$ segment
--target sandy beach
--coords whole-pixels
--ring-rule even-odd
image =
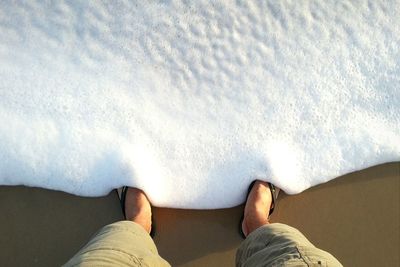
[[[298,228],[316,245],[332,253],[346,266],[398,266],[400,262],[399,258],[400,234],[400,162],[381,165],[347,175],[310,189],[299,195],[288,196],[283,193],[279,196],[278,207],[271,221],[287,223]],[[0,188],[0,211],[2,215],[0,226],[0,257],[2,266],[58,266],[66,261],[101,227],[122,218],[117,194],[114,190],[108,196],[99,198],[84,198],[71,195],[65,193],[25,187],[4,187]],[[241,241],[237,227],[243,206],[228,209],[212,210],[200,210],[154,209],[155,221],[157,232],[155,238],[160,254],[174,266],[234,266],[235,251]]]

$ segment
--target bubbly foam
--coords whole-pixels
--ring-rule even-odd
[[[225,1],[155,1],[151,3],[144,1],[62,1],[50,2],[38,1],[1,1],[0,13],[0,184],[37,186],[85,196],[99,196],[123,185],[137,186],[145,190],[154,205],[183,208],[218,208],[234,206],[243,201],[248,184],[255,178],[271,181],[288,193],[294,194],[343,174],[400,158],[400,1],[247,1],[237,3]]]

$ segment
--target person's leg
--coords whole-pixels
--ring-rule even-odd
[[[149,202],[143,191],[133,188],[129,188],[126,196],[125,207],[126,221],[122,221],[111,224],[104,227],[72,258],[63,266],[170,266],[166,261],[159,256],[157,249],[149,233],[151,229],[151,207]]]
[[[287,225],[269,222],[268,213],[272,201],[272,197],[267,183],[258,181],[253,187],[248,197],[245,208],[242,228],[246,238],[239,248],[236,255],[236,265],[239,266],[343,266],[330,254],[317,248],[310,242],[296,229]]]

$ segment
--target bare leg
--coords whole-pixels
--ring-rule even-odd
[[[65,266],[159,266],[171,266],[164,259],[159,256],[156,246],[149,234],[152,226],[151,217],[151,208],[150,203],[145,194],[142,190],[135,188],[128,188],[125,197],[125,215],[127,220],[120,221],[104,226],[78,253],[65,264]]]
[[[300,266],[342,266],[337,259],[327,252],[317,248],[298,230],[285,224],[277,223],[269,223],[268,218],[270,209],[272,202],[272,195],[268,183],[257,181],[250,192],[246,203],[242,228],[243,232],[247,237],[243,242],[239,248],[236,255],[236,266]],[[248,236],[251,232],[255,232],[252,235]]]
[[[151,206],[149,201],[145,194],[142,190],[135,188],[129,187],[126,194],[125,205],[125,209],[126,219],[134,222],[140,225],[150,234],[152,224],[151,219]]]
[[[256,181],[247,199],[244,212],[244,218],[242,226],[243,232],[246,236],[258,228],[266,224],[269,224],[268,216],[272,201],[272,195],[268,183],[260,181]]]

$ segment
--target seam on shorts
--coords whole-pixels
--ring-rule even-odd
[[[296,246],[296,248],[301,257],[307,265],[308,266],[316,266],[317,263],[319,267],[320,266],[326,266],[326,261],[322,258],[320,256],[316,257],[319,259],[315,259],[313,261],[307,254],[301,247],[302,246]]]
[[[305,255],[303,255],[302,250],[301,251],[297,245],[296,247],[295,247],[297,251],[300,256],[300,257],[308,267],[312,266],[309,264],[312,262],[310,262],[308,258],[307,260]]]
[[[82,254],[76,255],[79,256],[77,257],[82,256],[88,252],[101,251],[101,250],[106,251],[114,251],[119,252],[128,256],[131,262],[136,264],[140,264],[140,266],[143,266],[143,259],[131,254],[119,249],[111,248],[97,248],[93,249],[87,250]]]

